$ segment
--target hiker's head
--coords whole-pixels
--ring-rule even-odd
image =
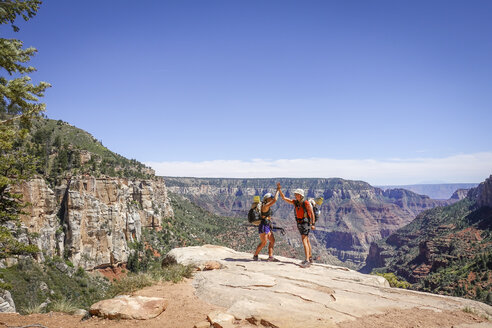
[[[273,195],[270,193],[266,193],[263,197],[263,201],[267,201],[271,198],[273,198]]]
[[[296,189],[294,192],[294,197],[295,195],[296,199],[300,199],[304,198],[304,190],[302,189]]]

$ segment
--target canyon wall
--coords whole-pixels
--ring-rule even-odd
[[[164,181],[159,178],[152,180],[138,180],[122,178],[97,178],[87,175],[82,175],[63,180],[54,189],[50,188],[42,178],[36,178],[22,184],[18,189],[23,195],[23,200],[29,202],[29,206],[25,210],[28,214],[21,216],[22,225],[32,235],[24,234],[20,240],[37,245],[42,251],[37,257],[52,256],[59,256],[67,258],[75,265],[89,270],[100,266],[113,265],[127,260],[129,252],[128,243],[140,240],[143,227],[160,229],[162,219],[173,215]]]

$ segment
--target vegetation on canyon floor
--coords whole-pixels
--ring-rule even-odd
[[[408,280],[416,290],[469,298],[492,304],[492,253],[491,249],[492,241],[492,209],[488,207],[477,208],[475,201],[468,197],[452,205],[436,208],[424,212],[408,225],[378,243],[382,257],[384,257],[386,266],[374,269],[378,272],[394,272],[402,279]]]

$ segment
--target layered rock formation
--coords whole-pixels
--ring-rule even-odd
[[[492,174],[490,177],[483,182],[476,188],[471,189],[469,193],[469,197],[474,199],[477,201],[477,205],[482,207],[483,206],[491,207],[492,209]]]
[[[254,195],[262,195],[268,192],[275,192],[276,182],[280,182],[287,197],[293,198],[293,189],[304,188],[307,197],[323,196],[325,200],[321,208],[321,216],[312,237],[315,253],[320,254],[327,251],[347,265],[356,268],[363,264],[371,243],[385,237],[411,221],[423,210],[449,203],[445,201],[436,201],[403,189],[392,189],[384,191],[361,181],[351,181],[340,179],[209,179],[187,178],[166,178],[166,183],[170,191],[185,196],[198,205],[214,213],[225,216],[246,217]],[[293,216],[292,206],[279,199],[278,203],[274,206],[274,222],[286,229],[288,242],[295,247],[302,247]]]
[[[49,188],[44,179],[40,178],[33,179],[20,186],[20,192],[24,195],[23,200],[31,203],[27,210],[28,214],[21,217],[21,222],[30,233],[34,233],[34,237],[23,236],[23,241],[37,245],[43,251],[38,256],[65,256],[76,266],[80,266],[88,270],[99,266],[112,265],[126,261],[129,253],[128,242],[139,241],[143,227],[160,228],[162,218],[172,216],[172,210],[167,197],[167,191],[163,179],[147,180],[131,180],[123,178],[100,178],[84,175],[64,180],[53,190]]]

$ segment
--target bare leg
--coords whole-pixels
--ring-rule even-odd
[[[312,249],[311,244],[309,238],[309,236],[306,236],[309,252],[308,252],[309,254],[308,261],[311,257],[312,259]]]
[[[262,249],[267,243],[267,234],[263,233],[260,234],[260,238],[261,242],[258,245],[254,255],[257,256],[259,256],[258,255]]]
[[[273,257],[273,251],[275,242],[275,238],[272,232],[269,232],[267,235],[269,240],[269,244],[268,249],[269,257]]]
[[[310,245],[308,235],[301,235],[302,239],[302,241],[304,248],[306,259],[308,261],[309,261],[310,249]]]

